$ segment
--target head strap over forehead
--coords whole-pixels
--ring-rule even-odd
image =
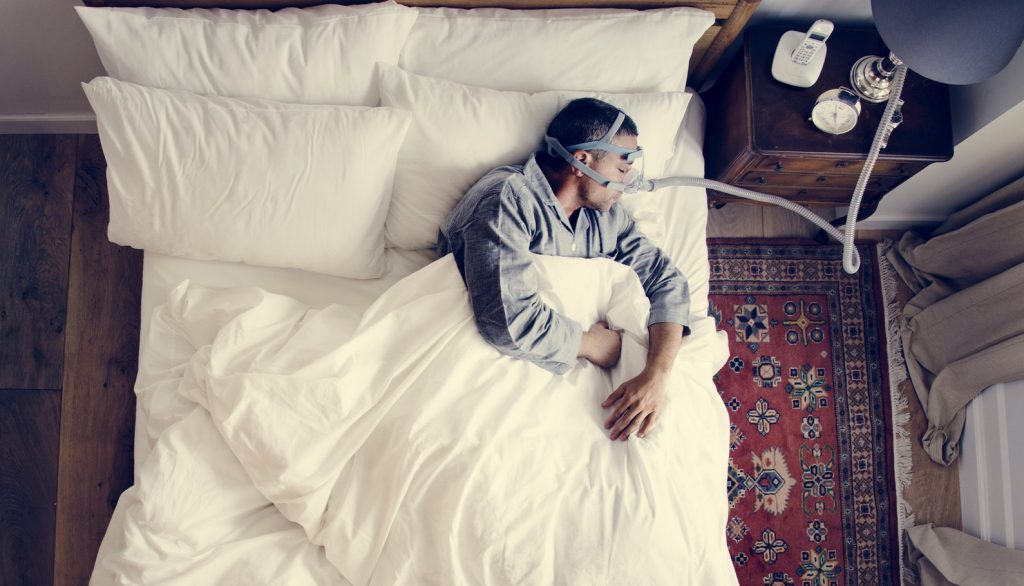
[[[622,156],[628,162],[632,163],[634,160],[643,156],[643,148],[631,149],[626,148],[616,145],[611,142],[618,132],[625,119],[625,113],[620,110],[614,122],[604,137],[596,141],[592,141],[571,145],[563,148],[567,151],[572,152],[580,150],[601,150]],[[547,141],[549,145],[548,154],[553,156],[562,155],[556,149],[551,147],[550,141]]]
[[[614,122],[608,132],[601,140],[602,142],[606,142],[610,143],[616,135],[618,131],[625,119],[625,114],[620,110]]]

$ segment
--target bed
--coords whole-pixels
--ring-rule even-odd
[[[575,259],[537,259],[546,301],[582,322],[612,316],[628,332],[621,363],[609,373],[585,364],[557,384],[524,365],[506,363],[462,373],[466,365],[495,362],[482,346],[469,353],[453,341],[471,336],[452,264],[435,258],[428,239],[439,210],[420,210],[414,196],[401,197],[401,184],[431,185],[429,148],[401,153],[416,136],[416,115],[444,121],[446,104],[489,104],[482,114],[527,109],[544,113],[579,94],[548,96],[542,80],[520,79],[516,88],[468,89],[383,65],[367,74],[376,81],[353,96],[288,97],[288,82],[259,99],[306,102],[301,108],[250,100],[240,118],[264,130],[288,126],[270,142],[299,141],[323,131],[331,104],[383,104],[414,111],[412,123],[396,115],[372,122],[382,129],[411,126],[403,147],[361,142],[377,155],[394,148],[392,210],[352,210],[352,232],[374,218],[381,234],[369,236],[387,244],[346,265],[314,255],[327,237],[283,245],[271,228],[262,241],[227,250],[231,227],[183,238],[178,216],[197,180],[178,182],[191,166],[176,166],[163,177],[168,148],[209,149],[207,172],[232,177],[233,169],[214,140],[197,135],[160,140],[161,165],[148,167],[145,145],[126,148],[152,113],[154,120],[187,120],[185,113],[202,109],[197,128],[208,128],[217,112],[237,113],[238,104],[212,101],[180,110],[194,95],[234,95],[218,87],[177,87],[165,78],[149,78],[109,54],[117,24],[91,22],[83,15],[113,79],[86,88],[99,117],[112,191],[154,191],[144,211],[112,194],[110,239],[145,250],[135,449],[135,485],[121,496],[97,558],[92,583],[269,583],[364,584],[425,583],[736,583],[724,538],[728,418],[710,379],[727,358],[726,341],[707,314],[706,193],[682,187],[623,199],[644,231],[671,256],[690,283],[692,323],[672,381],[690,395],[647,439],[612,443],[596,428],[596,401],[563,390],[596,393],[629,377],[643,364],[645,337],[637,282],[619,267]],[[655,100],[638,97],[629,106],[656,117],[667,106],[681,115],[661,133],[662,174],[703,175],[704,108],[698,95],[679,86]],[[700,82],[755,6],[742,2],[736,7],[711,6],[725,19],[693,34],[688,85]],[[537,384],[513,401],[500,393],[465,396],[466,389],[501,388],[503,378]],[[367,372],[360,393],[332,382],[355,362]],[[327,140],[306,161],[355,156]],[[145,39],[146,26],[132,28],[135,42],[183,43],[187,36]],[[515,153],[492,154],[463,172],[471,174]],[[260,217],[237,219],[253,235],[263,229]],[[454,183],[431,194],[429,206],[450,198]],[[322,178],[289,190],[289,194],[316,192]],[[468,137],[463,161],[486,147]],[[564,301],[596,292],[597,298],[574,307]],[[224,135],[238,139],[238,121],[226,121]],[[257,6],[219,2],[216,6],[280,8],[272,3]],[[564,426],[559,421],[581,411],[588,415]],[[349,131],[360,110],[339,123]],[[284,163],[264,161],[268,175]],[[421,171],[403,180],[403,165]],[[315,233],[316,217],[299,224]],[[373,192],[375,185],[356,183],[359,192]],[[368,364],[383,353],[389,364]],[[301,229],[282,221],[285,234]]]

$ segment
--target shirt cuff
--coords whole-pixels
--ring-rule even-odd
[[[690,317],[688,311],[689,303],[672,309],[664,308],[652,308],[649,317],[647,325],[650,326],[657,323],[676,323],[683,326],[683,335],[686,336],[690,334]]]
[[[567,331],[565,344],[558,348],[554,354],[549,359],[553,366],[552,371],[558,374],[563,374],[571,369],[577,363],[579,352],[582,342],[582,335],[583,333],[581,325],[574,320],[566,318],[562,320]]]

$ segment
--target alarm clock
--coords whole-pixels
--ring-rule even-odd
[[[860,98],[850,89],[842,87],[826,91],[819,96],[816,101],[809,118],[816,127],[826,133],[837,135],[847,133],[855,127],[861,109]]]

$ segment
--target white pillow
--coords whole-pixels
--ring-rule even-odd
[[[379,101],[374,66],[377,61],[394,64],[417,15],[415,10],[390,1],[358,7],[329,5],[306,9],[289,8],[277,12],[215,9],[131,8],[75,7],[94,40],[107,74],[121,80],[164,89],[180,89],[207,95],[262,98],[288,102],[322,104],[377,105]]]
[[[494,8],[466,10],[448,8],[422,9],[400,57],[399,66],[411,72],[480,87],[531,92],[550,90],[569,90],[619,92],[683,91],[693,46],[714,22],[714,13],[686,7],[640,11],[605,9],[508,10]]]
[[[471,87],[448,81],[415,75],[394,67],[381,65],[381,99],[384,105],[411,111],[414,120],[399,154],[394,190],[386,226],[386,238],[392,245],[407,249],[429,248],[435,244],[439,226],[465,192],[485,173],[498,166],[523,163],[540,145],[547,126],[560,109],[572,99],[585,96],[595,97],[616,105],[633,118],[640,133],[639,140],[645,150],[645,174],[651,177],[661,176],[666,162],[673,154],[675,137],[691,96],[682,92],[669,92],[642,94],[611,94],[572,92],[546,92],[531,94]]]
[[[160,253],[204,260],[240,261],[251,264],[301,269],[351,278],[376,278],[385,272],[383,225],[393,181],[396,155],[410,123],[410,113],[388,108],[280,104],[264,100],[205,97],[182,91],[153,89],[108,78],[98,78],[82,86],[97,116],[100,138],[106,159],[110,210],[109,239],[113,242]]]

